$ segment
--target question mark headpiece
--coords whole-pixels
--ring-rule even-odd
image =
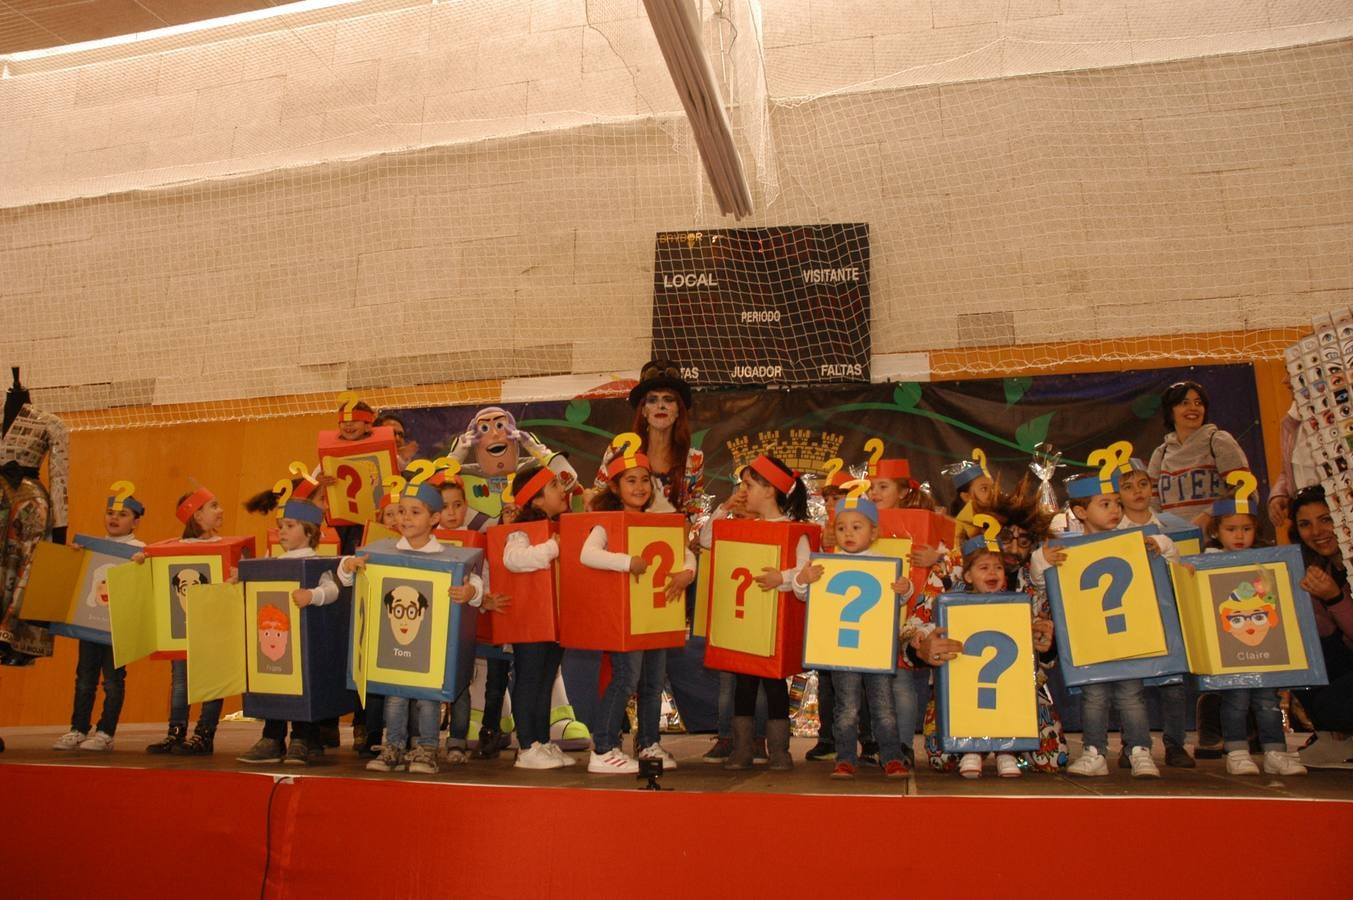
[[[340,403],[339,422],[346,422],[357,421],[369,423],[374,422],[375,414],[366,405],[361,403],[359,396],[356,391],[344,391],[337,396]]]
[[[985,451],[980,448],[973,448],[970,458],[943,468],[942,473],[950,478],[955,490],[960,491],[966,488],[968,484],[983,476],[990,478]]]
[[[978,514],[973,517],[972,524],[982,529],[982,533],[967,540],[961,546],[962,556],[966,559],[975,553],[984,550],[996,553],[1000,553],[999,536],[1002,527],[997,519],[987,514]]]
[[[120,480],[111,485],[109,489],[113,494],[108,499],[107,508],[117,511],[124,509],[130,510],[134,515],[139,517],[144,514],[144,505],[133,496],[135,487],[132,482],[125,480]]]
[[[609,447],[619,452],[611,459],[606,468],[606,480],[611,481],[631,468],[641,468],[651,471],[650,461],[646,454],[639,451],[643,439],[635,432],[627,432],[616,435]]]
[[[1105,448],[1098,449],[1090,453],[1087,460],[1091,467],[1097,467],[1098,471],[1093,474],[1084,474],[1068,479],[1066,483],[1068,496],[1073,499],[1086,499],[1100,495],[1118,493],[1120,476],[1134,470],[1131,463],[1132,445],[1127,441],[1118,441]]]
[[[438,470],[437,463],[424,459],[412,461],[403,475],[407,481],[402,496],[422,502],[432,513],[439,513],[444,506],[438,482],[432,479]]]
[[[873,525],[877,526],[879,522],[879,513],[876,504],[868,498],[867,493],[870,486],[870,481],[866,479],[857,479],[846,482],[842,487],[847,490],[847,496],[836,502],[835,515],[839,517],[843,512],[856,512],[866,517]]]
[[[1240,514],[1257,515],[1254,498],[1257,491],[1257,480],[1253,473],[1247,470],[1234,470],[1226,475],[1226,483],[1235,487],[1233,497],[1216,501],[1213,505],[1210,515],[1217,517]]]
[[[378,510],[383,510],[390,505],[398,503],[407,483],[405,478],[398,476],[394,476],[373,488]]]

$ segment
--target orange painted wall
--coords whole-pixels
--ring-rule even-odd
[[[139,533],[147,542],[179,535],[180,527],[172,512],[175,500],[196,482],[214,489],[227,509],[225,533],[256,535],[261,546],[268,522],[244,512],[240,504],[251,494],[272,486],[293,459],[314,460],[316,431],[332,426],[332,413],[283,418],[176,425],[122,430],[78,431],[72,435],[71,532],[102,534],[101,516],[108,485],[122,477],[133,481],[148,510]],[[23,669],[0,668],[0,725],[65,725],[70,714],[76,654],[74,641],[58,638],[54,657]],[[167,719],[169,685],[168,664],[147,660],[130,666],[123,722],[159,722]],[[1254,361],[1269,472],[1280,472],[1277,424],[1291,402],[1280,359]],[[1138,364],[1138,368],[1249,361],[1209,349],[1207,356],[1173,358]],[[1081,365],[1036,365],[1005,373],[1010,375],[1120,369],[1122,364]],[[946,378],[962,377],[951,370],[954,361],[935,353],[935,367]],[[489,389],[461,402],[490,402],[497,399]],[[1007,359],[1014,347],[991,351]],[[238,699],[227,701],[227,711],[238,709]]]

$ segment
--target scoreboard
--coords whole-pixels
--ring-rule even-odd
[[[792,386],[870,381],[869,225],[858,223],[696,231],[661,232],[656,235],[653,319],[653,357],[673,360],[693,386],[772,384]]]

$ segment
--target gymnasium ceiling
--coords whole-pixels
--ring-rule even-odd
[[[146,31],[275,6],[283,5],[288,0],[0,0],[0,55],[27,50],[41,49]]]

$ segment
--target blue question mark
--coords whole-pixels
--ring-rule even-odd
[[[857,596],[846,603],[841,614],[841,622],[858,624],[864,615],[871,609],[878,604],[882,596],[882,589],[877,579],[861,571],[842,571],[833,576],[826,585],[827,591],[832,594],[844,596],[854,588],[858,592]],[[845,648],[858,649],[860,636],[858,628],[841,627],[838,633],[838,646]]]
[[[1016,642],[1008,635],[999,631],[989,630],[975,633],[963,642],[963,655],[982,657],[988,648],[996,651],[992,658],[980,668],[978,675],[977,707],[981,709],[996,709],[996,686],[1001,676],[1018,660],[1018,648]]]
[[[1115,610],[1121,610],[1123,606],[1123,597],[1132,580],[1132,568],[1127,560],[1117,557],[1109,557],[1095,561],[1083,570],[1080,581],[1080,589],[1084,591],[1097,590],[1106,574],[1110,580],[1109,587],[1103,592],[1102,609],[1106,615],[1105,622],[1106,629],[1109,634],[1118,634],[1126,631],[1126,618],[1122,613],[1110,614]]]

